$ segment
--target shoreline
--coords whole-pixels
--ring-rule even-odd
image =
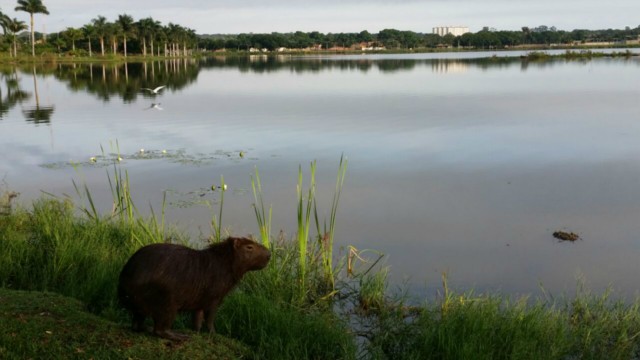
[[[187,56],[156,56],[130,55],[126,57],[122,55],[76,56],[45,54],[34,57],[27,55],[21,55],[17,57],[0,56],[0,65],[9,65],[55,63],[113,63],[179,60],[188,59],[192,60],[213,57],[232,57],[265,56],[269,57],[278,56],[320,56],[343,55],[395,55],[418,54],[473,53],[490,53],[529,52],[539,54],[548,51],[566,51],[562,54],[545,54],[550,58],[565,57],[569,54],[576,55],[606,56],[613,57],[640,56],[640,47],[634,45],[630,46],[542,46],[519,47],[492,49],[448,48],[444,49],[424,48],[418,49],[362,51],[358,50],[332,51],[327,50],[307,51],[302,50],[277,52],[273,51],[261,52],[239,51],[223,51],[203,52]],[[599,52],[613,49],[625,51],[608,53]],[[639,50],[636,54],[633,50]]]

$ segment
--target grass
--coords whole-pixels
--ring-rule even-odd
[[[183,359],[187,358],[228,359],[237,359],[248,358],[251,354],[249,348],[237,341],[218,335],[200,335],[193,333],[190,341],[180,344],[175,344],[146,334],[134,333],[127,327],[87,312],[84,306],[80,301],[52,293],[9,290],[0,288],[0,322],[2,326],[0,333],[0,359],[141,359]]]
[[[177,230],[165,227],[164,216],[158,221],[152,209],[152,217],[143,217],[133,202],[127,173],[114,162],[113,170],[107,172],[108,185],[113,195],[111,212],[101,215],[86,184],[74,184],[80,202],[75,204],[70,197],[60,198],[48,196],[33,202],[30,210],[18,206],[0,218],[0,287],[33,291],[34,296],[39,296],[37,292],[53,292],[79,300],[85,309],[124,328],[128,328],[128,317],[116,302],[116,287],[120,270],[126,261],[140,246],[165,240],[165,236],[175,242],[185,243],[190,241]],[[318,359],[323,358],[346,359],[354,358],[356,350],[355,343],[345,324],[331,309],[329,300],[321,301],[320,296],[326,295],[324,286],[312,287],[322,285],[320,267],[310,269],[307,283],[303,286],[299,281],[299,250],[290,242],[280,237],[270,244],[275,256],[265,271],[249,274],[236,292],[226,300],[217,320],[216,327],[220,333],[242,341],[250,346],[251,358],[268,359]],[[221,236],[223,202],[221,198],[219,211],[212,218],[212,241],[218,241]],[[185,328],[188,321],[180,319],[175,327]],[[224,178],[221,177],[220,196],[224,195]],[[302,302],[299,297],[300,293],[309,294]],[[22,348],[23,356],[27,357],[32,353]],[[208,357],[204,351],[198,358]],[[311,258],[310,264],[320,264]],[[63,347],[62,342],[53,346]],[[110,353],[106,353],[102,356],[108,358]]]
[[[99,214],[86,185],[75,185],[81,201],[78,205],[69,198],[42,197],[27,208],[14,205],[0,215],[0,317],[3,327],[0,336],[0,358],[147,358],[151,356],[164,358],[365,359],[640,359],[640,300],[625,302],[616,300],[609,294],[593,295],[582,289],[573,297],[557,299],[547,296],[539,299],[515,298],[499,294],[457,293],[449,288],[445,275],[441,294],[437,299],[422,303],[402,293],[389,293],[388,268],[381,263],[382,255],[374,251],[349,248],[349,254],[334,265],[333,240],[338,204],[346,169],[346,161],[340,162],[329,220],[321,228],[316,201],[315,162],[311,166],[309,188],[303,189],[302,168],[298,180],[298,234],[292,239],[271,235],[271,210],[266,211],[258,171],[253,179],[254,205],[262,242],[271,248],[273,255],[269,266],[264,270],[247,274],[236,290],[225,300],[215,321],[220,336],[198,335],[188,331],[188,319],[184,316],[173,326],[194,336],[186,344],[176,344],[129,331],[129,317],[116,303],[117,275],[128,257],[142,245],[161,241],[190,242],[181,232],[165,225],[164,215],[143,218],[133,203],[127,174],[116,166],[108,176],[114,204],[109,214]],[[222,200],[212,220],[214,239],[222,236]],[[221,176],[220,196],[224,195],[224,180]]]
[[[367,334],[371,350],[375,358],[386,359],[545,359],[553,360],[574,359],[640,359],[640,300],[628,303],[611,299],[608,294],[596,296],[582,291],[574,297],[557,300],[545,299],[530,300],[527,296],[514,299],[500,294],[475,295],[471,293],[457,294],[449,290],[445,281],[443,295],[437,302],[411,308],[398,303],[391,307],[386,307],[375,319],[374,330]]]

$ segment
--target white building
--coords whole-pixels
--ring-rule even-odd
[[[459,36],[470,32],[469,27],[461,26],[443,26],[439,27],[433,27],[433,33],[442,36],[444,36],[448,34],[451,34],[455,36]]]

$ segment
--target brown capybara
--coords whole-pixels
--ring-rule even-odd
[[[179,311],[193,311],[195,331],[199,331],[205,316],[209,332],[214,332],[214,321],[216,312],[223,299],[241,279],[246,272],[264,268],[269,261],[271,254],[267,248],[247,238],[230,237],[224,241],[210,246],[202,250],[196,250],[180,245],[161,243],[146,246],[138,250],[126,263],[119,277],[118,295],[121,304],[131,312],[133,330],[143,332],[145,318],[150,316],[154,322],[153,332],[161,337],[173,340],[184,340],[188,336],[175,333],[170,330]]]

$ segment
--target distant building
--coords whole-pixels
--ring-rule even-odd
[[[448,34],[451,34],[455,36],[459,36],[470,32],[468,27],[462,26],[443,26],[439,27],[433,27],[433,33],[442,36],[444,36]]]

